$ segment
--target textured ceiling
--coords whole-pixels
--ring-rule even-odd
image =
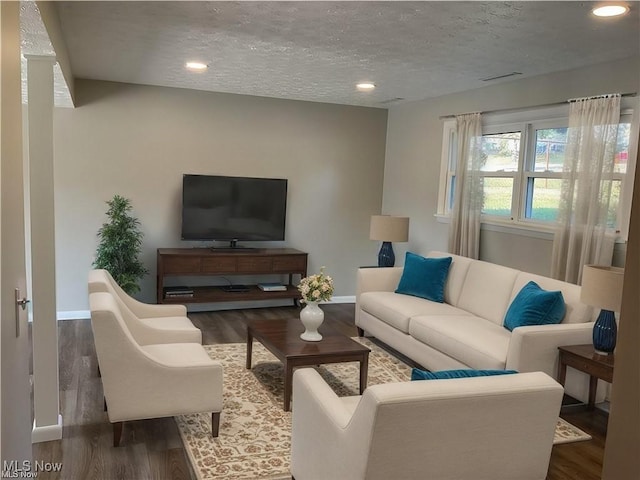
[[[383,107],[395,102],[416,100],[486,86],[482,79],[520,71],[520,78],[640,55],[639,3],[631,2],[631,12],[622,18],[597,19],[589,12],[594,2],[567,1],[527,2],[230,2],[118,2],[59,2],[58,11],[74,77],[334,103]],[[182,67],[187,59],[207,62],[210,68],[203,73],[188,72]],[[374,82],[378,87],[370,93],[356,92],[355,83],[366,80]]]
[[[55,56],[55,52],[41,18],[40,13],[35,2],[21,2],[20,13],[21,53],[24,55],[48,55]],[[54,102],[56,106],[69,107],[73,106],[69,90],[63,76],[60,66],[56,63],[54,67]],[[22,60],[22,93],[23,103],[27,103],[27,60],[23,55]]]

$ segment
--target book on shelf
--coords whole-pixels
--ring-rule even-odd
[[[285,291],[287,290],[287,286],[283,284],[275,282],[273,283],[259,283],[258,286],[262,291]]]
[[[165,298],[176,297],[194,297],[194,290],[187,287],[168,287],[165,291]]]

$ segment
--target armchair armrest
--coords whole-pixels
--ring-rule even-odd
[[[110,422],[168,416],[189,413],[222,411],[223,366],[220,362],[212,360],[200,344],[180,344],[157,344],[136,348],[130,358],[117,358],[117,352],[110,354],[112,360],[104,365],[102,372]]]
[[[542,371],[555,378],[556,374],[558,354],[558,346],[566,345],[589,344],[592,340],[593,322],[580,323],[532,326],[519,327],[513,330],[506,361],[506,369],[514,369],[520,372]]]
[[[132,312],[139,318],[175,317],[187,317],[187,311],[186,306],[178,304],[147,304],[131,299],[128,305]]]

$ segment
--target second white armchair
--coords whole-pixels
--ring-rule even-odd
[[[146,304],[138,301],[130,296],[120,287],[107,270],[101,269],[89,271],[88,285],[89,293],[104,292],[112,294],[118,303],[124,321],[138,344],[145,345],[160,343],[202,343],[202,332],[186,317],[186,307],[182,305],[164,305]]]

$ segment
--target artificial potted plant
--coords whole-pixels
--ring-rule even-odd
[[[97,234],[100,241],[97,248],[95,260],[93,264],[94,268],[105,269],[112,275],[121,288],[129,294],[137,293],[140,289],[138,282],[148,271],[138,257],[141,252],[143,234],[140,229],[140,223],[138,219],[130,215],[132,208],[130,200],[116,194],[112,199],[106,202],[109,207],[106,213],[108,221],[102,225]]]

